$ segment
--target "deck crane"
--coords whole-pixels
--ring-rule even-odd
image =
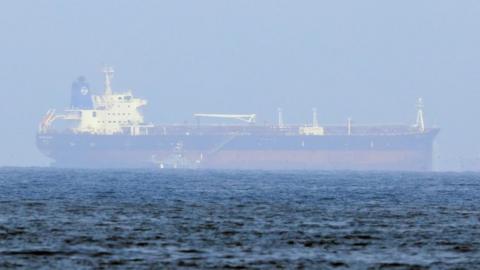
[[[197,119],[201,117],[208,118],[218,118],[229,119],[233,119],[241,121],[248,123],[255,123],[256,119],[256,114],[210,114],[198,113],[193,115]]]

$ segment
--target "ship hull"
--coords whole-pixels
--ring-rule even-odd
[[[206,135],[160,135],[130,136],[122,135],[41,134],[37,136],[37,146],[42,152],[53,160],[52,166],[61,167],[90,168],[180,168],[239,169],[293,170],[297,169],[320,170],[386,170],[409,171],[432,171],[433,140],[439,130],[430,130],[427,132],[421,133],[386,135],[336,135],[316,136],[294,135],[262,135],[228,134]]]

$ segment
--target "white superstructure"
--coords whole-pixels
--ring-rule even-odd
[[[319,126],[318,121],[317,113],[317,109],[316,108],[312,108],[312,126],[308,126],[302,127],[299,128],[299,133],[303,135],[308,135],[321,136],[325,135],[325,132],[323,127]]]
[[[55,120],[62,119],[77,122],[71,130],[75,133],[83,133],[103,135],[109,135],[121,133],[127,133],[131,135],[144,135],[148,134],[148,128],[152,126],[144,124],[144,120],[143,116],[139,110],[139,108],[147,104],[146,100],[135,98],[130,90],[123,92],[116,93],[112,90],[111,83],[113,76],[113,69],[110,67],[105,67],[103,71],[105,75],[105,87],[103,95],[92,95],[93,108],[85,109],[66,109],[64,114],[56,114],[54,110],[49,110],[40,125],[40,132],[46,132]]]

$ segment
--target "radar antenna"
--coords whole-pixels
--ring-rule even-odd
[[[103,72],[105,75],[105,83],[104,81],[105,87],[105,95],[111,95],[113,92],[111,87],[111,83],[113,76],[114,71],[112,67],[110,66],[106,66],[103,68]]]

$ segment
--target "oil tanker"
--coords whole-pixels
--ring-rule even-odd
[[[103,69],[105,77],[105,86],[102,94],[93,94],[85,78],[81,77],[72,84],[71,107],[59,113],[52,109],[47,112],[40,123],[36,139],[37,148],[52,161],[51,165],[57,167],[90,168],[143,168],[238,169],[295,170],[299,169],[318,170],[372,170],[427,171],[432,170],[433,142],[440,129],[425,127],[422,101],[418,102],[416,123],[412,125],[361,125],[353,124],[350,119],[342,125],[319,125],[315,108],[310,125],[288,125],[283,122],[282,109],[278,109],[278,122],[274,124],[257,125],[255,114],[235,114],[197,113],[192,116],[196,119],[195,124],[169,124],[155,125],[146,122],[139,108],[146,105],[147,101],[134,96],[131,90],[119,92],[112,91],[113,68],[109,67]],[[214,118],[221,122],[228,118],[238,124],[207,124],[200,121],[205,118]]]

